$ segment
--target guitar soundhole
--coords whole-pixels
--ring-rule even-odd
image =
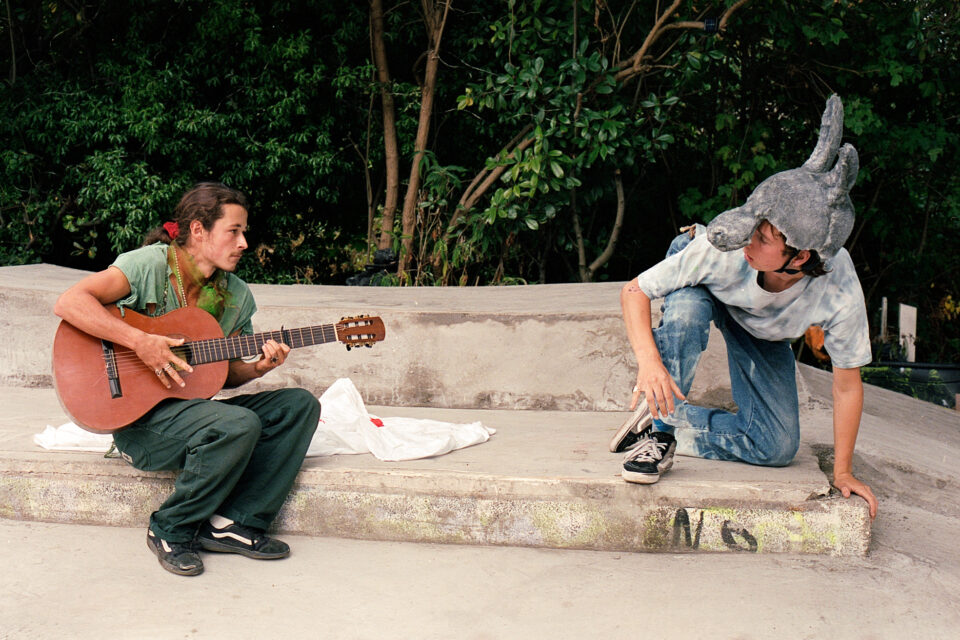
[[[171,350],[176,356],[184,360],[192,366],[196,363],[196,358],[193,350],[189,344],[178,347],[173,347]]]

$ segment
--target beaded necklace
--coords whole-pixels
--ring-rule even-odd
[[[181,274],[178,257],[178,253],[174,245],[172,243],[170,247],[173,254],[175,267],[175,274],[181,300],[181,307],[187,306],[187,300]]]
[[[220,320],[224,312],[224,307],[229,297],[229,293],[224,291],[226,284],[222,271],[216,270],[207,283],[201,286],[196,303],[196,306],[207,311]],[[181,306],[187,306],[187,299],[176,247],[171,243],[169,250],[173,255],[173,269],[181,300]],[[164,307],[166,298],[166,288],[164,294]]]

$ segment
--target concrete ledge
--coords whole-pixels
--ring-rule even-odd
[[[620,478],[621,458],[605,450],[607,442],[626,414],[623,410],[636,370],[619,314],[618,283],[448,289],[254,286],[260,310],[254,320],[257,330],[312,325],[363,312],[384,317],[388,338],[372,350],[346,350],[328,346],[298,350],[284,368],[242,391],[296,385],[320,394],[339,376],[353,379],[373,414],[466,422],[479,421],[498,430],[489,442],[432,459],[387,464],[367,455],[308,459],[275,525],[278,531],[368,539],[632,551],[737,551],[863,555],[869,547],[870,525],[865,502],[829,497],[829,484],[808,444],[792,464],[780,470],[682,457],[660,483],[648,486],[628,484]],[[45,265],[0,268],[0,329],[6,337],[0,351],[7,365],[0,376],[0,498],[0,518],[140,527],[171,491],[174,474],[141,472],[120,461],[95,454],[44,452],[33,444],[32,435],[67,420],[50,385],[51,343],[58,321],[50,312],[57,295],[86,273]],[[701,404],[730,405],[724,342],[713,338],[703,358],[690,397]],[[830,413],[801,386],[801,420],[823,432]]]
[[[851,556],[866,555],[871,528],[865,505],[840,498],[813,499],[797,503],[710,501],[691,496],[669,499],[640,494],[644,489],[620,483],[484,477],[469,477],[468,484],[483,485],[487,490],[459,492],[454,487],[432,493],[415,488],[419,479],[436,486],[438,479],[400,473],[387,475],[344,472],[303,473],[274,526],[277,532],[377,540],[584,549],[611,551],[741,551],[759,553],[781,552]],[[0,475],[0,518],[132,527],[143,526],[149,515],[172,490],[173,478],[160,475],[127,477],[96,475],[84,470],[76,474],[34,472],[19,473],[7,468]],[[372,488],[368,482],[384,480],[381,487]]]
[[[275,525],[276,531],[363,539],[628,551],[728,551],[805,553],[856,556],[867,553],[871,527],[863,501],[829,497],[829,486],[811,449],[805,446],[789,468],[771,469],[681,457],[660,483],[647,486],[629,484],[619,478],[620,456],[605,451],[605,443],[626,413],[453,410],[371,407],[374,414],[416,416],[453,421],[480,421],[499,430],[489,442],[432,459],[387,463],[368,455],[308,458]],[[174,474],[140,472],[119,459],[104,459],[100,454],[45,452],[31,445],[32,431],[22,426],[15,431],[6,427],[0,455],[0,518],[138,527],[146,524],[149,515],[171,492]],[[27,403],[40,415],[55,401],[52,390],[0,390],[8,406]]]
[[[619,304],[620,283],[596,283],[467,288],[397,288],[285,285],[251,285],[259,307],[253,323],[257,332],[334,322],[345,316],[364,314],[382,316],[388,337],[372,348],[347,351],[339,345],[324,345],[296,350],[285,366],[244,390],[292,386],[304,387],[319,395],[339,377],[362,381],[365,402],[392,406],[589,411],[621,411],[634,383],[636,365],[626,337]],[[0,332],[7,338],[0,346],[0,356],[7,365],[0,372],[0,385],[51,387],[51,346],[59,320],[51,311],[57,296],[88,272],[41,264],[0,268],[0,305],[7,312],[0,317]],[[715,329],[695,380],[690,399],[715,406],[731,405],[725,345]]]

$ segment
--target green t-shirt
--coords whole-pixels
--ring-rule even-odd
[[[126,308],[155,317],[179,308],[179,301],[170,279],[173,272],[167,262],[168,244],[157,243],[119,255],[112,265],[122,271],[131,286],[130,294],[116,303],[122,310]],[[243,335],[253,334],[252,319],[257,307],[247,284],[232,273],[225,273],[227,294],[224,311],[219,323],[225,335],[230,336],[238,331]],[[147,305],[155,305],[152,314],[147,311]]]

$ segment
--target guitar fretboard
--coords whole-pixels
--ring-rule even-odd
[[[186,343],[178,349],[187,349],[188,355],[187,360],[192,364],[202,364],[219,361],[250,357],[261,353],[262,345],[270,339],[286,344],[292,348],[297,348],[337,341],[336,324],[326,324],[314,326],[244,335],[194,341]]]

